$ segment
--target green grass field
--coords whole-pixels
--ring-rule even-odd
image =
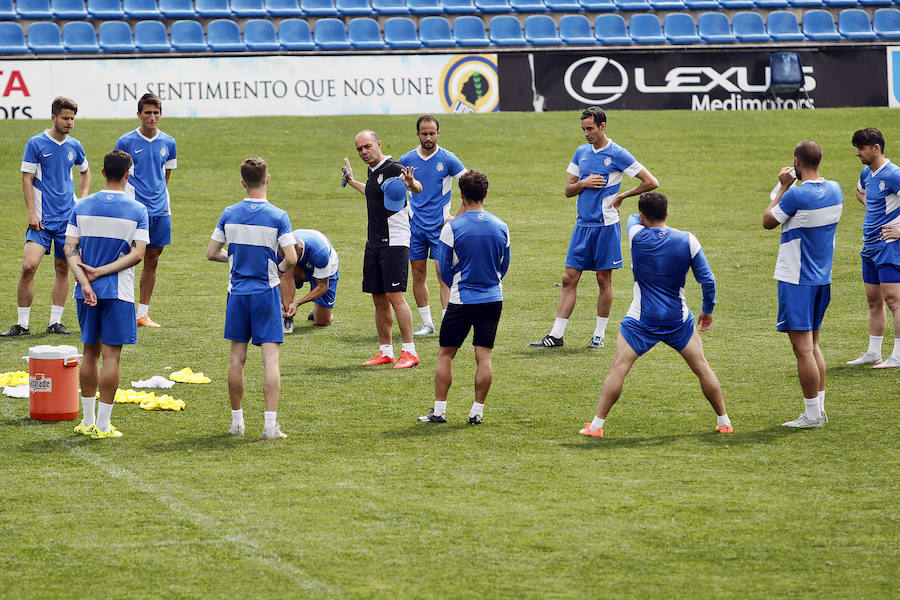
[[[0,397],[0,598],[276,598],[897,598],[899,573],[898,373],[844,365],[867,347],[866,306],[858,268],[863,210],[852,193],[861,167],[848,140],[855,129],[874,125],[885,131],[889,158],[900,143],[897,113],[886,108],[753,113],[613,112],[607,131],[656,175],[670,200],[670,225],[696,233],[718,279],[715,324],[703,337],[708,357],[722,384],[734,435],[714,434],[715,419],[694,377],[673,350],[658,346],[637,363],[599,441],[575,434],[591,416],[614,350],[589,351],[597,287],[585,276],[562,350],[528,350],[552,325],[575,203],[563,197],[564,170],[581,138],[577,113],[443,116],[441,143],[492,181],[486,207],[510,224],[513,263],[504,284],[505,306],[494,356],[495,376],[482,427],[464,425],[472,398],[473,352],[467,344],[457,357],[446,426],[416,423],[432,402],[437,339],[416,340],[423,363],[408,372],[358,366],[378,349],[370,297],[360,292],[365,213],[362,195],[338,185],[344,155],[363,173],[351,141],[357,130],[374,126],[395,158],[415,145],[414,117],[163,119],[160,126],[179,140],[179,165],[171,184],[175,243],[164,252],[150,314],[165,328],[139,332],[139,344],[123,351],[122,384],[189,366],[213,378],[211,386],[177,384],[173,394],[188,404],[184,413],[152,412],[118,404],[112,418],[126,437],[100,442],[71,434],[75,422],[43,423],[28,419],[28,401]],[[227,267],[205,259],[205,247],[223,207],[242,198],[238,163],[255,154],[270,163],[270,200],[290,213],[294,227],[318,228],[332,239],[341,257],[341,277],[333,327],[319,329],[302,320],[282,348],[282,388],[279,420],[291,437],[275,444],[257,441],[262,425],[261,369],[258,349],[248,359],[245,405],[248,435],[230,438],[226,383],[228,344],[222,337]],[[824,146],[823,176],[840,181],[845,194],[844,216],[838,228],[832,301],[820,339],[829,370],[826,429],[790,432],[779,425],[802,412],[802,398],[787,337],[775,331],[776,285],[772,275],[780,233],[761,229],[761,218],[779,167],[789,164],[796,141],[813,137]],[[0,328],[13,324],[25,218],[18,167],[25,141],[49,122],[0,122],[0,220]],[[72,133],[84,143],[93,171],[92,192],[102,188],[101,158],[136,121],[82,120]],[[22,358],[30,345],[78,342],[42,334],[0,342],[0,371],[28,370]],[[44,331],[53,270],[47,260],[38,272],[31,331]],[[626,269],[615,274],[610,341],[631,301],[632,274]],[[700,286],[688,280],[688,303],[699,312]],[[77,330],[74,303],[68,301],[63,323]],[[435,282],[431,278],[432,311],[440,315]],[[622,214],[636,213],[636,199],[628,199]]]

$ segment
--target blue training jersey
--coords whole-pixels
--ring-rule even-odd
[[[715,304],[715,279],[697,239],[693,234],[668,227],[645,227],[641,224],[639,215],[634,214],[629,217],[627,224],[632,256],[632,268],[635,282],[633,302],[626,315],[644,323],[652,325],[676,325],[687,320],[691,314],[686,304],[684,287],[688,270],[692,270],[695,278],[702,286],[702,312],[712,314]]]
[[[285,211],[274,206],[264,199],[246,199],[228,207],[224,210],[212,235],[212,239],[226,244],[231,273],[228,288],[230,294],[247,295],[265,292],[281,283],[278,268],[278,248],[294,245],[296,241],[292,233],[289,217]]]
[[[175,138],[158,130],[154,139],[145,138],[138,128],[121,136],[116,143],[115,148],[129,153],[134,161],[126,192],[140,202],[146,205],[150,216],[160,216],[170,214],[169,195],[166,182],[165,171],[177,168],[177,154]]]
[[[294,281],[299,288],[306,281],[311,282],[315,279],[328,279],[338,271],[338,258],[331,242],[326,236],[318,231],[310,229],[299,229],[293,231],[294,238],[303,242],[303,252],[298,258],[297,266],[303,270],[306,279],[300,282]]]
[[[452,178],[459,178],[467,171],[459,159],[451,152],[439,146],[429,157],[422,157],[421,146],[403,155],[399,161],[403,166],[415,167],[414,176],[423,185],[423,192],[410,195],[411,224],[421,229],[430,230],[439,230],[450,214]]]
[[[874,174],[868,166],[862,170],[859,180],[858,189],[865,192],[866,210],[862,228],[863,232],[863,247],[862,254],[872,259],[876,265],[891,264],[900,265],[900,248],[895,240],[880,240],[881,228],[886,225],[900,225],[900,168],[888,160]]]
[[[509,269],[510,255],[510,239],[507,225],[497,217],[483,210],[468,210],[445,224],[440,233],[439,262],[441,279],[450,287],[450,302],[456,304],[474,304],[499,301],[503,300],[501,280]]]
[[[42,223],[68,221],[76,199],[72,169],[74,164],[82,174],[88,169],[88,163],[81,143],[69,135],[61,142],[56,141],[45,131],[30,138],[26,144],[21,165],[21,172],[34,174],[33,185],[34,206],[38,217]]]
[[[782,234],[774,276],[776,280],[802,285],[823,285],[831,283],[834,243],[837,224],[842,214],[843,197],[839,184],[834,181],[821,179],[806,181],[787,190],[770,213],[782,226]]]
[[[134,241],[149,242],[148,214],[145,206],[119,191],[102,190],[79,201],[71,213],[66,231],[66,237],[80,238],[80,251],[83,263],[95,267],[110,263],[129,253]],[[115,299],[134,303],[134,266],[100,277],[90,284],[98,299]],[[74,298],[83,299],[83,292],[80,284],[76,283]]]
[[[580,180],[594,174],[604,175],[608,180],[602,189],[586,188],[579,193],[577,200],[577,214],[576,225],[588,227],[597,227],[619,223],[619,211],[611,205],[619,191],[624,174],[634,178],[644,168],[626,149],[610,140],[605,147],[596,150],[590,143],[578,147],[566,171]]]

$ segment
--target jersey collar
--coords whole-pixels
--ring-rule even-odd
[[[245,196],[244,201],[250,202],[261,203],[267,203],[268,201],[267,199],[263,198],[252,198],[246,197]]]
[[[68,134],[66,134],[66,135],[62,141],[58,141],[49,134],[49,130],[44,130],[44,135],[51,141],[59,146],[62,146],[68,139]]]
[[[135,131],[140,137],[148,142],[152,142],[156,140],[161,132],[161,130],[157,129],[157,131],[156,135],[152,138],[148,138],[141,133],[140,128],[136,128]]]
[[[591,148],[594,153],[596,154],[606,149],[613,143],[612,139],[608,137],[607,140],[608,140],[607,144],[598,149],[595,149],[591,143]]]
[[[375,171],[382,167],[385,163],[386,162],[392,158],[392,156],[390,155],[385,155],[382,161],[380,162],[375,166],[369,168],[373,171]]]
[[[418,153],[419,158],[425,161],[429,160],[435,156],[436,156],[438,152],[441,148],[440,146],[436,144],[435,149],[433,153],[427,157],[422,154],[422,148],[420,144],[416,149],[417,155]]]
[[[802,181],[800,185],[802,185],[806,183],[822,183],[826,180],[824,178],[820,176],[820,177],[814,180],[806,180]]]
[[[882,170],[891,162],[890,159],[885,158],[885,161],[880,168],[876,171],[872,172],[873,176],[877,175]]]

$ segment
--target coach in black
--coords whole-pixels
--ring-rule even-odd
[[[423,186],[414,178],[413,169],[401,166],[382,153],[380,140],[373,130],[363,130],[355,137],[355,147],[360,157],[368,166],[368,175],[365,183],[355,180],[348,157],[344,159],[343,173],[347,184],[366,196],[368,220],[363,270],[363,292],[372,294],[380,348],[377,354],[362,365],[393,364],[396,370],[416,366],[419,361],[413,340],[412,314],[404,295],[408,277],[410,228],[404,189],[400,189],[399,199],[395,197],[386,199],[383,186],[390,185],[392,178],[399,178],[409,192],[420,193]],[[401,332],[402,346],[399,360],[395,360],[392,339],[392,307]],[[395,193],[392,187],[389,196]]]

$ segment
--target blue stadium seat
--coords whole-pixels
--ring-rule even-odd
[[[196,12],[193,7],[192,0],[159,0],[158,7],[161,14],[164,18],[171,19],[178,19],[193,18],[197,16]]]
[[[653,11],[666,11],[685,10],[685,5],[683,0],[649,0],[649,3]]]
[[[852,40],[874,40],[878,38],[871,26],[867,11],[860,9],[843,9],[838,16],[838,31],[846,38]]]
[[[790,7],[795,8],[819,8],[825,5],[822,0],[788,0]]]
[[[528,43],[523,35],[521,25],[517,17],[510,15],[499,15],[492,18],[489,23],[489,38],[492,44],[499,46],[526,46]]]
[[[568,45],[595,45],[597,41],[592,31],[590,22],[584,15],[576,14],[562,15],[559,21],[559,34],[564,43]]]
[[[547,12],[548,10],[546,6],[543,2],[543,0],[509,0],[514,12],[523,13],[536,13]]]
[[[305,16],[324,17],[336,17],[338,13],[333,0],[300,0],[300,7]]]
[[[263,0],[231,0],[230,8],[233,14],[236,18],[262,18],[268,16]]]
[[[56,19],[71,20],[86,19],[88,15],[85,7],[84,0],[52,0],[51,5],[53,14]]]
[[[379,15],[393,16],[394,15],[406,15],[410,14],[410,11],[406,4],[405,0],[372,0],[372,8],[375,13]]]
[[[835,41],[841,39],[841,35],[837,32],[832,14],[829,11],[820,9],[815,9],[804,12],[802,19],[802,30],[807,39],[815,41]]]
[[[318,20],[314,25],[313,38],[318,48],[325,50],[349,50],[353,48],[347,38],[346,29],[342,20],[335,18],[324,18]]]
[[[662,34],[661,25],[658,17],[654,14],[636,14],[631,17],[630,22],[630,34],[631,38],[635,43],[642,44],[662,44],[666,42],[666,37]]]
[[[754,3],[757,8],[768,10],[785,9],[789,7],[788,0],[754,0]]]
[[[459,46],[464,47],[481,47],[490,45],[490,41],[487,36],[483,22],[480,17],[472,16],[462,16],[456,18],[453,24],[453,36]]]
[[[112,19],[125,19],[120,0],[87,0],[87,11],[90,18],[103,20]]]
[[[594,36],[596,41],[604,45],[627,45],[633,42],[624,19],[619,13],[597,15],[594,25]]]
[[[545,15],[537,14],[535,15],[530,15],[525,19],[524,26],[524,36],[528,43],[534,46],[561,46],[563,42],[558,33],[556,24],[552,17]]]
[[[364,49],[379,50],[385,48],[385,43],[382,37],[379,24],[375,19],[368,17],[353,18],[349,23],[347,28],[348,38],[351,44],[354,49]]]
[[[285,50],[313,50],[315,46],[309,25],[307,21],[301,19],[289,18],[281,21],[278,26],[278,39],[280,43]]]
[[[131,29],[127,23],[123,21],[107,21],[100,24],[98,33],[99,45],[104,52],[111,53],[130,53],[135,51]]]
[[[724,9],[735,9],[750,8],[754,8],[755,6],[752,0],[719,0],[720,6]]]
[[[371,15],[373,12],[369,4],[369,0],[335,0],[335,6],[340,16],[360,16]]]
[[[647,11],[652,10],[647,0],[615,0],[615,4],[620,11]]]
[[[388,47],[399,49],[415,49],[420,48],[422,44],[418,36],[415,22],[411,19],[407,17],[393,17],[386,20],[384,24],[384,40]]]
[[[96,53],[100,52],[100,48],[97,42],[96,33],[92,24],[84,21],[73,21],[65,24],[62,31],[63,44],[67,53]]]
[[[892,0],[858,0],[858,4],[861,6],[868,6],[872,7],[885,6],[890,6],[893,4]],[[897,3],[900,4],[900,2]],[[873,17],[874,20],[874,14]]]
[[[205,39],[202,25],[198,21],[188,20],[179,20],[172,23],[170,34],[171,44],[176,51],[185,52],[205,51],[208,49]]]
[[[836,8],[845,7],[854,7],[858,4],[857,0],[823,0],[825,6],[830,7],[838,7]]]
[[[214,18],[231,17],[233,14],[229,6],[228,0],[195,0],[195,9],[198,15],[203,18]]]
[[[172,48],[168,38],[165,25],[161,21],[145,20],[135,24],[134,29],[134,43],[138,52],[151,52],[155,53],[170,52]]]
[[[732,29],[739,42],[770,42],[771,38],[766,30],[765,24],[760,14],[755,12],[737,12],[732,19]]]
[[[250,19],[244,23],[243,34],[243,40],[249,51],[280,51],[282,47],[278,40],[274,22],[269,19]]]
[[[0,21],[9,21],[14,20],[18,18],[13,1],[14,0],[0,0]]]
[[[53,19],[53,14],[49,0],[17,0],[16,5],[18,15],[24,19]]]
[[[298,0],[265,0],[264,5],[268,14],[273,17],[295,17],[302,16],[303,13],[298,4]]]
[[[893,8],[881,8],[874,11],[872,20],[873,30],[881,39],[894,40],[900,39],[900,10]]]
[[[457,45],[455,40],[451,32],[451,28],[449,22],[446,18],[438,16],[428,16],[422,18],[419,22],[419,38],[424,47],[453,47]]]
[[[29,52],[25,39],[24,31],[22,27],[19,23],[12,21],[0,22],[0,54],[8,55],[15,54],[25,54]]]
[[[686,8],[690,10],[718,10],[720,7],[718,0],[685,0],[684,3]]]
[[[415,15],[438,15],[443,13],[443,8],[440,3],[440,0],[407,0],[406,4],[411,13]]]
[[[52,22],[32,22],[28,28],[27,35],[28,46],[32,53],[38,54],[53,53],[64,53],[65,49],[62,44],[60,30],[57,24]]]
[[[670,43],[677,44],[695,44],[703,41],[697,33],[696,26],[692,17],[686,13],[671,13],[665,16],[663,23],[663,29],[665,36]]]
[[[156,19],[161,17],[155,0],[123,0],[123,9],[127,19]]]
[[[228,19],[218,19],[210,22],[207,26],[207,43],[211,51],[216,52],[232,52],[245,51],[247,48],[241,36],[240,28],[236,22]]]
[[[578,0],[544,0],[544,3],[548,10],[552,12],[577,12],[581,10],[581,6]]]
[[[767,17],[767,30],[773,41],[804,41],[805,37],[801,31],[796,17],[792,12],[786,11],[771,11]]]
[[[478,12],[474,4],[473,0],[441,0],[441,5],[445,14],[474,14]]]
[[[484,13],[509,13],[513,10],[509,4],[508,0],[474,0],[474,3],[479,12]]]
[[[580,0],[581,8],[585,11],[595,12],[616,11],[616,6],[614,0]]]
[[[698,19],[698,33],[703,40],[709,43],[733,43],[738,40],[732,31],[731,26],[726,15],[720,12],[705,12],[700,15]]]

